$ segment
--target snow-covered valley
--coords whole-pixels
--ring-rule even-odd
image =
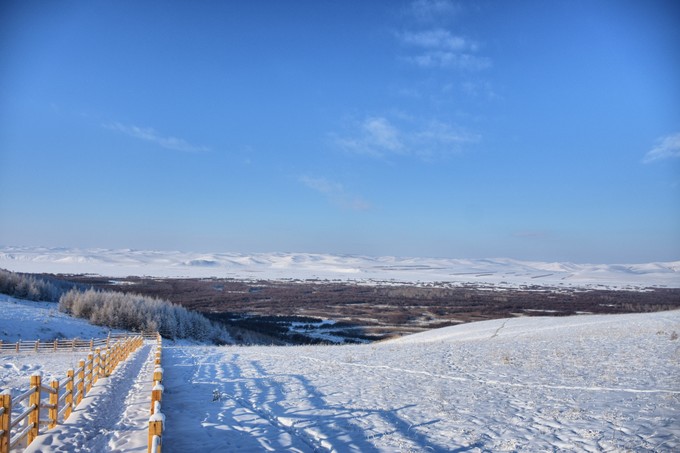
[[[677,451],[680,447],[680,311],[643,314],[583,316],[552,318],[513,318],[460,325],[370,345],[273,347],[199,346],[166,342],[163,358],[165,391],[163,405],[167,417],[163,451],[350,451]],[[132,356],[129,364],[101,383],[100,395],[123,394],[91,401],[99,419],[81,414],[77,420],[37,439],[33,451],[144,451],[146,406],[141,402],[148,391],[140,382],[150,379],[144,365],[150,350],[143,348]],[[2,388],[19,392],[21,371],[59,374],[70,365],[68,358],[26,352],[18,355],[2,354]],[[17,320],[2,329],[25,332],[32,319],[11,312],[12,305],[20,312],[35,310],[34,319],[47,319],[51,329],[77,337],[84,331],[81,322],[50,311],[48,306],[1,297],[0,304],[4,314]],[[212,401],[216,389],[221,399]]]

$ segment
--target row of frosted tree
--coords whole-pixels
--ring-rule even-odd
[[[215,324],[199,313],[190,311],[179,305],[160,299],[129,293],[123,293],[90,289],[83,291],[76,289],[72,289],[61,296],[59,300],[59,309],[76,317],[87,319],[93,324],[134,331],[157,331],[166,338],[178,339],[193,339],[201,341],[209,341],[219,344],[230,342],[229,334],[221,327]]]
[[[83,318],[94,324],[117,329],[136,331],[159,331],[165,338],[194,339],[200,341],[209,341],[219,344],[230,342],[230,337],[224,328],[215,324],[199,313],[190,311],[183,307],[164,300],[134,294],[84,289],[74,284],[46,276],[17,273],[0,269],[0,293],[21,299],[37,301],[59,301],[59,309],[76,317]]]
[[[17,273],[0,269],[0,294],[6,294],[21,299],[37,301],[56,301],[65,290],[64,285],[54,282],[52,282],[45,278],[38,277],[28,274]]]

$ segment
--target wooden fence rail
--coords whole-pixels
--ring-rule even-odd
[[[72,412],[79,404],[99,378],[109,376],[121,361],[126,360],[130,353],[142,346],[144,341],[141,335],[125,337],[117,337],[106,344],[105,348],[97,348],[84,359],[79,361],[77,370],[69,369],[65,378],[61,380],[52,380],[48,387],[44,385],[40,374],[31,376],[28,390],[12,398],[9,391],[5,391],[0,394],[0,453],[7,453],[25,440],[27,446],[40,434],[42,425],[50,429],[69,418]],[[41,419],[42,409],[47,409],[46,419]]]
[[[164,432],[165,417],[161,410],[161,404],[164,388],[162,384],[164,371],[161,366],[162,346],[162,337],[157,333],[157,341],[156,350],[154,356],[154,364],[153,383],[151,399],[151,415],[149,419],[148,446],[148,453],[161,453],[163,430]]]
[[[15,353],[24,352],[44,352],[73,351],[86,350],[93,351],[97,348],[105,348],[116,341],[122,339],[129,337],[130,333],[110,333],[107,337],[103,338],[79,339],[56,339],[52,341],[28,340],[20,340],[16,342],[4,342],[0,339],[0,353],[5,352]],[[158,334],[155,332],[141,332],[139,335],[146,339],[150,339],[155,340]]]
[[[8,352],[12,353],[27,352],[46,352],[69,351],[92,350],[99,347],[105,347],[112,341],[106,337],[99,339],[92,339],[88,340],[78,339],[65,339],[50,341],[28,341],[24,340],[11,343],[7,343],[0,341],[0,352]]]

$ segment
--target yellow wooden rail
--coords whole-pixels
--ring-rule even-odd
[[[42,425],[50,429],[69,418],[72,412],[80,403],[100,377],[108,377],[121,361],[126,360],[130,353],[142,346],[144,341],[142,335],[113,338],[105,348],[97,348],[93,353],[89,353],[86,360],[80,360],[76,370],[69,369],[65,378],[61,380],[52,380],[49,386],[43,385],[41,376],[37,374],[30,377],[29,389],[13,398],[8,390],[0,393],[0,453],[7,453],[25,440],[27,446],[40,434]],[[47,409],[47,420],[41,420],[41,409]],[[20,414],[13,414],[13,409],[24,409]],[[47,397],[47,401],[43,403],[43,394]]]
[[[157,341],[156,350],[154,356],[154,364],[153,383],[151,399],[151,415],[149,419],[148,446],[148,453],[161,453],[163,430],[164,432],[165,417],[161,410],[161,404],[164,388],[162,384],[164,371],[161,366],[162,346],[162,337],[157,333]]]

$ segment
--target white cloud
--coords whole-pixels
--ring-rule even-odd
[[[495,91],[491,83],[487,81],[478,80],[476,81],[469,81],[462,83],[461,87],[463,91],[470,96],[475,97],[483,97],[490,100],[497,99],[500,97]]]
[[[403,45],[415,49],[411,54],[403,58],[404,60],[424,68],[439,67],[454,67],[469,70],[480,70],[488,68],[492,65],[491,59],[477,54],[481,46],[477,42],[465,37],[453,34],[448,30],[437,28],[415,32],[409,31],[398,34],[398,38]]]
[[[403,145],[400,140],[398,131],[387,119],[380,117],[372,117],[374,118],[369,118],[363,123],[362,127],[366,133],[365,136],[369,143],[370,144],[379,148],[394,152],[398,152],[403,149]]]
[[[468,50],[477,51],[477,44],[463,37],[452,35],[449,31],[442,29],[433,29],[419,32],[405,32],[400,35],[401,41],[406,44],[432,49],[446,49],[458,52]]]
[[[486,57],[477,56],[465,53],[458,53],[446,51],[436,51],[427,51],[417,55],[403,58],[404,60],[424,68],[441,67],[454,67],[467,70],[481,70],[486,69],[492,66],[491,60]]]
[[[408,11],[412,17],[421,22],[431,22],[440,21],[456,15],[461,9],[459,5],[449,0],[415,0],[410,5]]]
[[[680,133],[675,133],[670,135],[659,138],[656,146],[646,153],[643,162],[648,163],[658,160],[670,158],[676,158],[680,157]]]
[[[357,211],[365,211],[371,209],[372,205],[362,197],[348,193],[343,186],[344,185],[329,180],[325,178],[318,177],[300,176],[299,181],[309,188],[324,195],[333,203],[342,207],[342,208]]]
[[[306,176],[302,176],[298,179],[309,188],[321,193],[326,194],[331,194],[335,192],[339,192],[343,191],[342,185],[330,181],[324,178],[317,178]]]
[[[340,138],[336,140],[340,147],[346,150],[359,154],[369,155],[375,157],[379,157],[389,154],[401,154],[404,150],[404,145],[401,140],[400,133],[389,120],[383,117],[369,117],[360,124],[358,130],[352,137]]]
[[[401,120],[403,124],[399,127],[385,117],[369,117],[354,126],[352,131],[345,137],[335,139],[335,144],[345,151],[377,158],[382,158],[393,155],[413,156],[428,160],[434,158],[458,152],[461,150],[462,145],[476,142],[480,140],[479,135],[472,134],[459,127],[436,120],[432,120],[425,122],[402,116]]]
[[[471,143],[479,141],[480,136],[470,134],[452,126],[435,120],[433,120],[426,124],[423,129],[414,133],[414,135],[420,142],[427,143],[434,143],[444,145],[449,145],[465,143]]]
[[[209,148],[192,144],[183,139],[171,136],[161,136],[158,132],[151,128],[145,128],[132,125],[124,125],[117,122],[105,124],[104,127],[109,129],[120,132],[129,136],[142,140],[148,141],[167,149],[185,152],[208,152]]]

